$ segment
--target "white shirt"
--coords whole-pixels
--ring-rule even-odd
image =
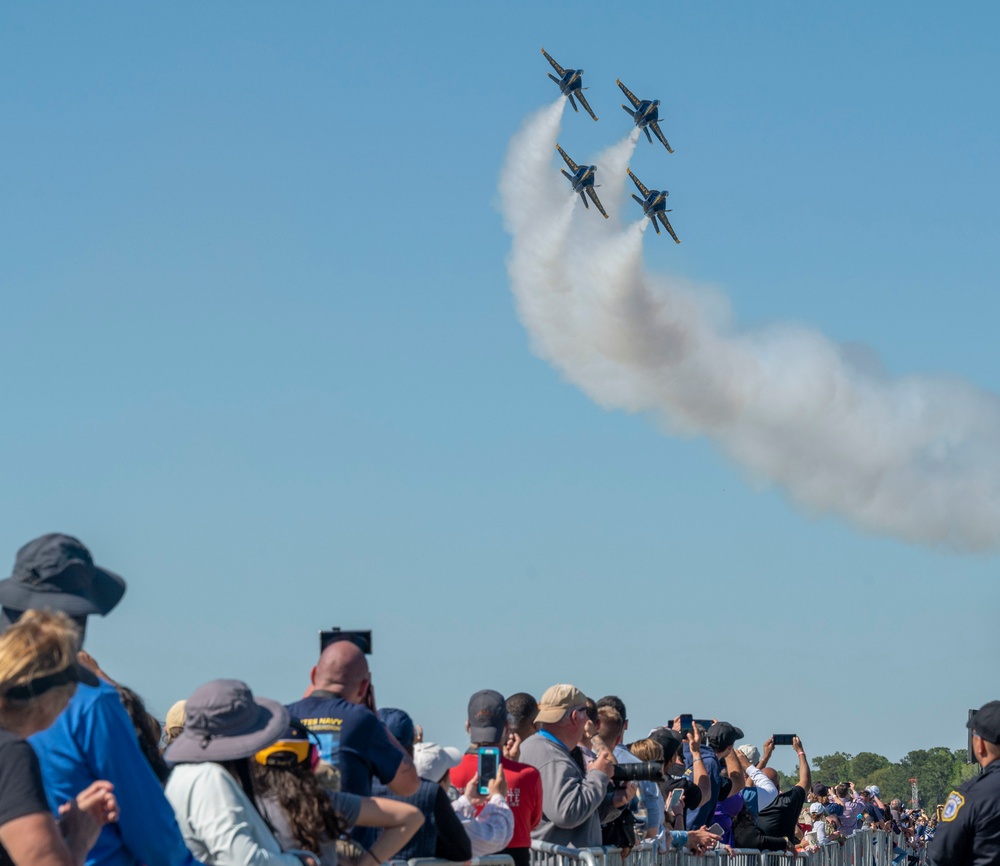
[[[752,780],[757,791],[758,811],[765,809],[772,804],[777,797],[779,793],[778,789],[772,781],[760,770],[756,766],[750,765],[746,771],[746,775]]]
[[[185,843],[195,857],[209,866],[302,866],[301,861],[295,854],[282,852],[280,845],[235,779],[220,764],[205,762],[175,765],[165,788],[165,794],[173,809]]]
[[[493,794],[477,817],[474,807],[464,794],[451,803],[470,839],[473,857],[480,857],[495,853],[506,848],[514,835],[514,816],[505,799],[498,794]]]

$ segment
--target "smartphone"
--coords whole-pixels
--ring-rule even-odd
[[[684,793],[684,788],[683,786],[675,788],[671,791],[667,807],[672,813],[676,814],[683,801]]]
[[[372,630],[343,630],[338,627],[334,627],[329,630],[320,631],[320,650],[321,654],[331,643],[342,640],[347,640],[352,642],[361,649],[364,654],[368,655],[372,654]]]
[[[698,725],[706,731],[708,731],[712,727],[714,723],[712,719],[693,719],[694,723]]]
[[[489,794],[489,782],[496,777],[500,760],[499,748],[495,747],[480,747],[478,751],[478,794],[483,795]]]
[[[774,734],[773,739],[774,745],[792,745],[793,743],[794,734]]]
[[[721,825],[717,823],[715,823],[708,828],[707,828],[709,833],[720,836],[723,835],[723,829]]]
[[[692,733],[693,729],[693,718],[691,714],[681,714],[679,718],[680,722],[680,731],[682,735]]]

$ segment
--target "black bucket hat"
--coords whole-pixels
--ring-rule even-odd
[[[265,698],[255,698],[247,684],[239,680],[217,679],[200,686],[185,703],[185,728],[168,746],[163,754],[166,761],[174,763],[219,762],[247,758],[275,742],[284,734],[290,723],[289,713],[279,702]]]
[[[0,582],[0,605],[11,610],[48,609],[60,611],[70,616],[105,615],[115,607],[124,595],[126,583],[120,576],[96,566],[89,551],[83,543],[71,536],[54,533],[39,537],[23,546],[17,553],[12,576]]]

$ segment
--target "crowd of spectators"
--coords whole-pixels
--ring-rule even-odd
[[[303,698],[286,706],[255,694],[245,682],[213,679],[171,707],[163,726],[147,712],[139,695],[113,681],[82,648],[88,616],[109,614],[126,591],[124,579],[95,565],[85,545],[68,535],[46,535],[19,550],[12,577],[0,583],[0,865],[213,866],[375,866],[392,858],[434,857],[457,861],[494,853],[508,854],[517,866],[527,866],[532,839],[573,847],[612,845],[626,850],[648,839],[660,852],[681,847],[700,853],[718,845],[793,852],[838,842],[865,826],[900,832],[918,848],[934,834],[934,821],[893,801],[886,807],[877,788],[813,785],[804,746],[797,736],[791,741],[798,758],[798,778],[784,790],[770,764],[776,744],[738,744],[744,733],[730,721],[690,723],[683,717],[663,721],[643,735],[632,729],[624,700],[612,694],[595,701],[571,684],[554,684],[536,699],[525,691],[508,697],[486,688],[469,698],[466,723],[469,741],[464,751],[430,741],[404,709],[376,707],[367,656],[351,639],[336,640],[322,649]],[[496,773],[480,779],[480,753],[496,754]]]

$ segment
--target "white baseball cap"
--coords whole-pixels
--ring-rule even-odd
[[[456,748],[443,746],[429,742],[415,744],[413,759],[419,777],[438,784],[446,772],[461,763],[463,753]]]

